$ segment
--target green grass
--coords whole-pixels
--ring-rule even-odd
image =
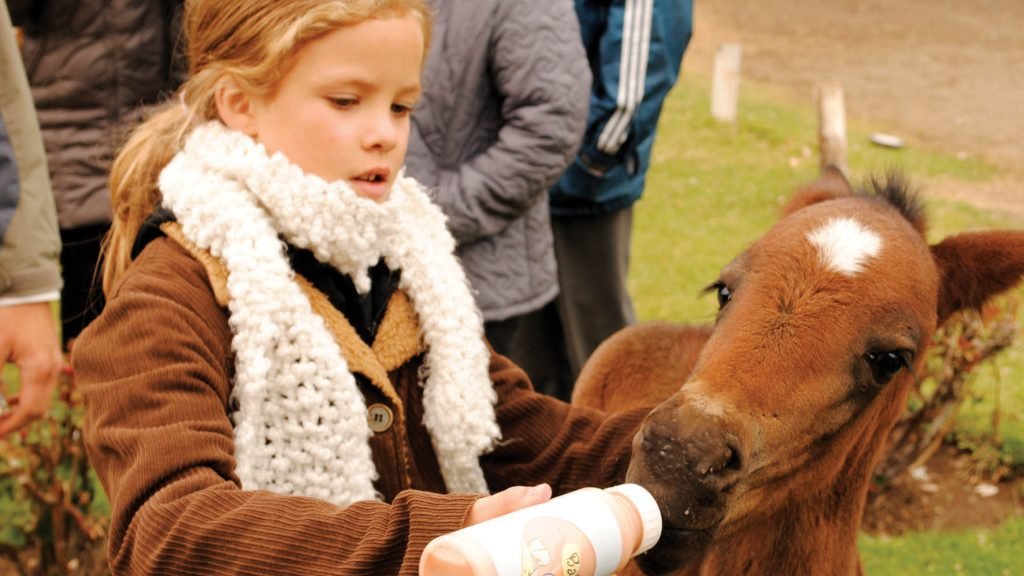
[[[1019,575],[1023,565],[1020,545],[1024,540],[1024,518],[1015,518],[1005,522],[996,530],[984,530],[944,533],[928,532],[893,538],[879,538],[861,535],[858,542],[865,573],[874,576],[903,576],[920,574],[951,575]]]
[[[712,321],[717,305],[713,295],[699,296],[702,289],[717,278],[718,270],[772,226],[793,190],[817,176],[817,116],[811,102],[799,103],[768,88],[744,83],[736,125],[719,123],[710,117],[709,86],[705,78],[685,78],[666,100],[644,198],[636,205],[630,285],[640,319],[700,323]],[[1015,519],[992,531],[970,531],[952,534],[925,533],[884,540],[864,535],[859,542],[868,575],[953,574],[1000,575],[1019,574],[1024,562],[1024,519]],[[992,364],[978,369],[972,382],[973,396],[963,407],[955,430],[962,443],[984,446],[992,436],[991,422],[997,378],[1001,378],[1002,459],[1024,466],[1024,377],[1024,347],[1018,344]],[[868,144],[868,134],[885,129],[865,126],[853,119],[848,122],[849,168],[854,182],[895,167],[903,170],[912,181],[932,178],[972,185],[1002,176],[1003,169],[986,162],[926,148],[912,142],[897,151]],[[1024,222],[1007,215],[989,213],[966,204],[928,197],[924,188],[930,223],[929,239],[934,242],[950,234],[973,229],[1024,228]]]
[[[0,378],[2,378],[4,385],[3,389],[5,393],[10,394],[17,390],[19,386],[18,369],[12,364],[5,364],[3,367]]]

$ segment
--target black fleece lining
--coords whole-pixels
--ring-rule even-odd
[[[330,265],[318,261],[311,251],[286,245],[293,270],[306,279],[317,289],[326,295],[333,306],[342,313],[366,344],[372,344],[389,301],[400,281],[400,271],[391,271],[382,259],[368,270],[372,287],[367,294],[359,295],[351,279]],[[149,217],[140,229],[132,248],[132,259],[136,258],[150,242],[164,235],[160,228],[163,223],[176,221],[174,214],[165,208],[160,208]]]

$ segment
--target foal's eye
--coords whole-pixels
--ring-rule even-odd
[[[723,283],[718,283],[716,286],[717,294],[717,298],[720,309],[723,308],[728,304],[732,297],[731,291],[729,287]]]
[[[872,372],[875,381],[879,384],[886,384],[903,368],[909,367],[910,363],[910,356],[909,352],[903,351],[883,351],[879,352],[869,352],[864,356]]]
[[[723,309],[732,299],[732,292],[728,285],[723,280],[719,280],[708,285],[702,290],[702,294],[707,294],[715,291],[718,300],[719,310]]]

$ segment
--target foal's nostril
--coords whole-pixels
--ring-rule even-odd
[[[742,462],[739,451],[732,446],[722,437],[718,436],[711,442],[705,442],[701,447],[694,447],[690,454],[693,460],[694,471],[706,481],[715,483],[716,487],[724,489],[731,485],[736,479],[742,468]]]
[[[715,487],[719,490],[723,491],[729,489],[740,479],[743,466],[742,459],[740,455],[740,451],[731,445],[727,443],[724,445],[725,453],[720,461],[721,465],[713,472],[709,480],[713,481]]]
[[[725,470],[738,472],[742,470],[742,462],[739,450],[735,448],[730,446],[731,455],[730,459],[726,465]]]

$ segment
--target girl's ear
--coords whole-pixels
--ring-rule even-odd
[[[256,139],[258,132],[258,126],[253,97],[239,85],[235,79],[230,76],[225,76],[218,83],[215,89],[214,98],[216,109],[221,120],[227,127],[244,133]]]

